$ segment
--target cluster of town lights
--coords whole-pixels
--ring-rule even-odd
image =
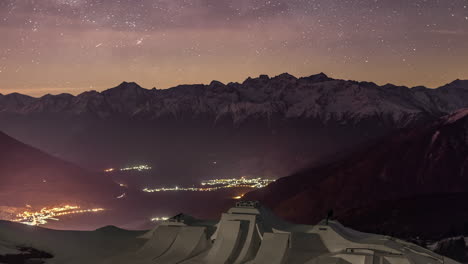
[[[207,186],[205,185],[212,186],[229,186],[227,187],[245,186],[247,185],[252,188],[261,188],[265,187],[271,183],[275,181],[270,179],[256,178],[250,179],[243,177],[240,178],[224,179],[218,179],[202,181],[201,184],[203,186]]]
[[[152,223],[153,222],[157,222],[166,221],[170,218],[168,217],[153,217],[155,218],[151,218]]]
[[[124,171],[134,170],[138,171],[151,170],[152,168],[150,166],[146,165],[139,165],[137,166],[122,168],[119,170]]]
[[[57,217],[68,215],[76,214],[91,213],[99,212],[105,210],[102,208],[86,209],[82,209],[78,206],[65,205],[65,206],[49,208],[46,207],[41,209],[40,211],[25,211],[17,215],[15,219],[13,219],[14,222],[18,222],[23,224],[35,226],[47,224],[49,220],[54,220],[58,221],[59,219]]]
[[[254,188],[259,189],[267,186],[275,180],[259,178],[252,179],[248,179],[244,177],[240,178],[224,179],[218,179],[203,181],[201,183],[202,186],[210,186],[208,187],[177,187],[179,186],[171,187],[166,187],[150,189],[151,188],[144,188],[143,191],[146,192],[155,192],[178,191],[189,191],[204,192],[215,191],[220,189],[231,188]]]
[[[131,171],[133,170],[138,171],[151,170],[152,168],[151,166],[145,165],[136,165],[138,166],[128,167],[127,167],[119,169],[121,171]],[[109,169],[105,169],[104,172],[112,172],[116,170],[113,168],[107,168]]]

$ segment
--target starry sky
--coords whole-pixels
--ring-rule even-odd
[[[324,72],[333,78],[373,81],[379,84],[391,83],[410,86],[422,85],[436,87],[457,79],[468,79],[468,0],[0,0],[0,94],[19,92],[37,96],[49,93],[56,94],[65,92],[75,94],[88,90],[101,90],[115,86],[123,81],[135,81],[147,88],[166,88],[180,84],[207,83],[214,79],[224,82],[242,81],[247,77],[262,74],[276,75],[285,72],[298,76],[304,76]]]

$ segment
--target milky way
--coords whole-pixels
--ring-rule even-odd
[[[435,87],[459,78],[468,78],[468,0],[217,0],[0,0],[0,93],[20,92],[36,95],[67,92],[75,94],[87,90],[100,90],[114,86],[123,80],[135,81],[148,88],[164,88],[183,83],[206,83],[214,79],[225,82],[238,81],[264,73],[274,75],[286,72],[300,76],[324,72],[336,78],[373,81],[382,84],[389,82],[408,86],[423,85]]]

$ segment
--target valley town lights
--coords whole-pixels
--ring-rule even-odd
[[[11,221],[22,223],[23,224],[35,226],[47,224],[49,222],[46,220],[54,220],[58,221],[59,219],[57,217],[74,214],[93,213],[106,210],[102,208],[86,209],[82,209],[78,206],[65,205],[65,206],[60,207],[46,208],[48,207],[43,208],[39,211],[33,212],[35,211],[25,211],[15,216],[17,217]]]
[[[169,219],[169,217],[155,217],[150,219],[152,220],[150,221],[154,222],[158,222],[165,221]]]
[[[121,171],[140,171],[151,170],[152,168],[151,166],[147,165],[136,165],[138,166],[128,167],[127,167],[119,169]],[[108,172],[107,173],[115,171],[115,168],[107,168],[109,169],[105,169],[104,172]]]
[[[147,165],[139,165],[137,166],[122,168],[119,170],[124,171],[134,170],[139,171],[150,170],[153,168]]]
[[[143,191],[146,192],[155,192],[178,191],[195,191],[200,192],[215,191],[220,189],[231,188],[253,188],[257,189],[262,188],[267,186],[276,180],[258,178],[252,179],[248,179],[244,177],[239,178],[225,179],[218,179],[202,181],[201,184],[203,186],[210,186],[208,187],[177,187],[179,186],[171,187],[164,187],[151,189],[149,188],[144,188]]]

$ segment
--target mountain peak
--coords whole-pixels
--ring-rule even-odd
[[[312,77],[320,77],[329,78],[325,73],[321,72],[320,73],[313,75],[309,76]]]
[[[260,75],[259,75],[258,79],[265,80],[269,80],[270,78],[268,75],[264,74]]]
[[[221,82],[216,80],[214,80],[208,85],[211,86],[223,86],[225,85]]]
[[[147,91],[147,90],[141,87],[141,86],[134,82],[126,82],[124,81],[119,85],[113,88],[103,91],[102,94],[107,95],[119,94],[122,95],[139,95]]]
[[[270,80],[270,78],[269,76],[265,74],[262,74],[258,76],[260,77],[254,78],[249,77],[242,83],[245,84],[249,84],[262,83]]]
[[[309,76],[310,77],[304,77],[303,79],[314,82],[321,82],[333,80],[332,78],[328,77],[325,73],[321,72],[321,73]]]
[[[4,96],[13,97],[18,97],[27,98],[25,97],[29,98],[33,98],[31,96],[22,94],[17,92],[12,92],[14,93],[11,93]]]
[[[294,76],[288,73],[283,73],[279,75],[273,78],[273,79],[288,80],[296,80],[298,79]]]
[[[441,87],[440,88],[444,89],[449,88],[466,89],[468,88],[468,80],[463,80],[457,79]]]
[[[22,104],[26,104],[36,100],[36,98],[26,95],[15,92],[5,95],[4,94],[4,98],[14,102]]]
[[[456,86],[462,85],[466,85],[468,84],[468,80],[465,80],[457,79],[455,80],[451,83],[449,84],[454,85],[458,85]]]
[[[141,85],[140,87],[136,82],[127,82],[125,81],[123,82],[116,87],[114,88],[123,89],[142,89]]]

